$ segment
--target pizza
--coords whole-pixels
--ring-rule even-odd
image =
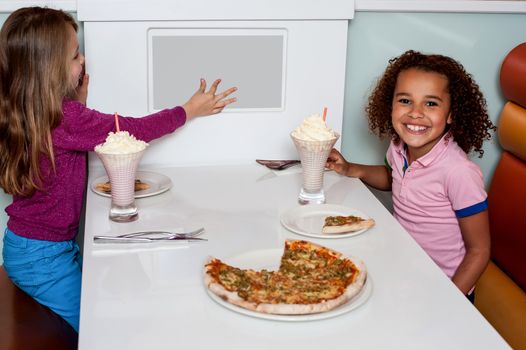
[[[331,234],[344,233],[357,231],[370,228],[376,223],[373,219],[366,219],[356,216],[327,216],[322,229],[322,233]]]
[[[111,186],[110,181],[108,181],[104,183],[97,183],[95,187],[99,191],[109,194],[111,193]],[[150,185],[136,178],[134,186],[134,190],[135,192],[148,189],[150,188]]]
[[[340,253],[308,241],[298,240],[286,240],[278,271],[243,269],[231,266],[215,258],[210,258],[204,269],[204,279],[206,287],[213,293],[227,302],[246,309],[263,313],[283,315],[297,315],[319,313],[331,310],[349,301],[362,290],[367,276],[365,266],[360,260],[347,258]]]

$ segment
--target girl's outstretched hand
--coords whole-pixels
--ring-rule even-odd
[[[327,160],[326,165],[327,168],[336,172],[339,174],[343,175],[347,175],[348,170],[350,165],[344,158],[341,154],[340,152],[333,148],[330,153]]]
[[[238,89],[235,87],[230,88],[222,92],[216,94],[218,86],[221,81],[220,79],[215,80],[210,89],[206,92],[206,81],[201,78],[199,90],[182,106],[186,110],[187,120],[194,118],[194,117],[210,115],[219,113],[228,105],[236,101],[236,98],[226,98]]]

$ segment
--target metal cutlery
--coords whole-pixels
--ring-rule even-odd
[[[202,233],[205,230],[202,226],[201,228],[188,232],[177,232],[157,230],[147,231],[141,231],[120,235],[116,237],[130,238],[137,237],[146,236],[165,235],[165,237],[169,237],[173,236],[180,237],[194,237]]]
[[[162,241],[175,241],[179,240],[188,241],[207,241],[207,239],[194,237],[205,231],[203,227],[198,229],[190,232],[152,231],[142,231],[116,236],[98,235],[94,236],[94,243],[148,243]]]
[[[127,238],[129,237],[105,236],[94,236],[94,243],[151,243],[155,242],[178,241],[201,242],[206,242],[208,239],[193,237],[180,237],[176,236],[151,238],[141,237]]]
[[[270,160],[256,159],[256,162],[269,168],[273,170],[283,170],[296,165],[300,164],[302,162],[299,160]]]

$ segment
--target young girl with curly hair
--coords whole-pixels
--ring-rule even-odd
[[[7,19],[0,32],[0,187],[13,196],[13,202],[6,209],[9,218],[5,232],[3,250],[4,268],[12,281],[36,300],[59,314],[78,332],[79,322],[81,275],[81,260],[75,238],[78,231],[85,186],[87,153],[104,141],[109,132],[115,132],[114,115],[98,112],[85,106],[89,77],[83,74],[84,58],[80,52],[76,33],[77,25],[71,16],[64,12],[47,8],[31,7],[15,11]],[[231,88],[216,95],[219,79],[206,91],[206,82],[202,79],[200,88],[183,106],[167,109],[142,118],[119,117],[120,128],[147,142],[173,132],[192,118],[221,112],[225,106],[236,100],[226,97],[237,89]]]
[[[391,142],[387,152],[385,166],[369,166],[347,162],[339,152],[333,149],[327,161],[327,167],[343,175],[359,178],[373,187],[382,190],[392,190],[392,194],[395,217],[462,292],[473,300],[473,287],[488,263],[490,251],[490,242],[486,195],[482,174],[478,166],[467,158],[467,154],[474,151],[483,156],[482,143],[491,137],[490,132],[496,129],[488,117],[485,100],[477,85],[472,78],[457,61],[443,55],[427,55],[413,51],[408,51],[398,57],[390,60],[385,72],[370,96],[367,108],[370,130],[381,138],[389,137]]]

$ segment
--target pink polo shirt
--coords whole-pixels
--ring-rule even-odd
[[[386,160],[392,171],[392,193],[395,217],[417,242],[447,275],[451,278],[460,264],[465,254],[465,248],[459,225],[458,218],[469,216],[487,210],[487,195],[484,189],[483,177],[478,165],[469,160],[466,154],[451,137],[447,140],[444,136],[432,149],[431,151],[408,166],[405,145],[402,141],[396,146],[392,141],[387,151]]]

